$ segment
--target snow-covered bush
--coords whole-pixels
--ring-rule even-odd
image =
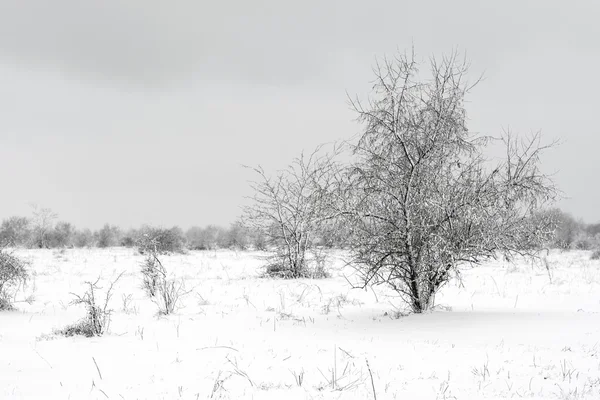
[[[138,251],[143,254],[147,252],[157,252],[158,254],[173,253],[183,253],[186,240],[183,232],[179,227],[175,227],[168,229],[146,226],[141,229],[140,235],[137,240]]]
[[[14,309],[13,302],[14,295],[18,288],[26,282],[29,276],[27,271],[28,263],[2,248],[0,248],[0,311],[5,310],[10,310]]]
[[[182,279],[179,280],[169,277],[166,269],[158,257],[158,252],[152,248],[147,255],[141,270],[143,278],[142,284],[142,288],[148,296],[158,307],[158,313],[162,315],[167,315],[171,314],[177,310],[181,298],[190,292],[185,290],[185,285]]]
[[[57,333],[66,336],[82,335],[87,337],[100,336],[107,332],[110,325],[112,309],[107,308],[113,293],[114,286],[123,274],[120,274],[115,280],[111,282],[106,292],[102,303],[98,298],[98,291],[102,289],[98,285],[100,278],[93,282],[86,282],[88,289],[83,295],[72,294],[75,298],[71,301],[71,305],[84,304],[86,309],[86,315],[83,319],[56,332]]]

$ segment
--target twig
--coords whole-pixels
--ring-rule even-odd
[[[338,347],[344,354],[350,358],[354,359],[355,357],[349,353],[349,352],[345,350],[340,347]]]
[[[205,347],[196,349],[196,351],[200,351],[208,349],[227,349],[232,350],[238,352],[239,352],[238,350],[232,347],[226,346],[211,346],[209,347]]]
[[[101,372],[97,363],[94,357],[92,357],[94,363],[96,367],[98,373],[101,380],[103,379],[102,376]]]
[[[251,387],[254,387],[254,385],[252,381],[246,372],[240,370],[237,364],[237,359],[235,363],[231,361],[227,356],[226,359],[234,368],[234,370],[233,372],[238,375],[245,378],[250,383]]]
[[[370,377],[371,382],[372,386],[373,396],[374,400],[377,400],[376,392],[374,384],[374,381],[371,369],[369,364],[368,359],[364,359],[366,360],[366,363]]]
[[[40,358],[47,363],[48,366],[52,369],[53,369],[52,365],[35,349],[33,349]]]

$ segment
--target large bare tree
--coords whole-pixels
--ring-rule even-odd
[[[258,176],[258,180],[251,182],[254,194],[251,198],[251,204],[244,208],[243,222],[245,226],[264,235],[268,244],[274,247],[275,253],[270,259],[267,268],[268,273],[285,277],[295,278],[318,275],[320,272],[309,266],[308,252],[313,248],[314,241],[321,230],[324,222],[332,219],[334,215],[328,194],[333,181],[335,166],[332,160],[337,150],[327,154],[322,152],[322,145],[308,156],[300,155],[285,169],[278,172],[274,176],[270,176],[260,167],[251,168]]]
[[[468,63],[456,53],[426,62],[418,62],[414,52],[382,60],[374,67],[375,79],[372,95],[368,101],[350,100],[365,130],[352,146],[355,159],[346,178],[343,214],[353,233],[351,248],[352,260],[361,273],[362,284],[386,284],[399,294],[415,313],[423,312],[433,306],[435,294],[461,266],[478,263],[496,255],[532,254],[552,232],[552,221],[547,218],[533,218],[536,210],[554,199],[556,191],[552,181],[539,170],[540,154],[548,147],[541,145],[539,133],[523,140],[507,133],[497,140],[504,145],[505,152],[502,161],[494,162],[483,157],[487,145],[494,139],[468,132],[465,97],[474,85],[467,82]]]

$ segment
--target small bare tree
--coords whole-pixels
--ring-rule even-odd
[[[374,92],[367,104],[351,99],[351,104],[365,128],[357,142],[352,144],[355,160],[349,169],[343,186],[345,202],[342,206],[343,214],[353,233],[351,237],[352,260],[362,274],[362,285],[387,284],[404,299],[415,313],[423,312],[433,306],[435,293],[465,264],[474,264],[500,253],[507,255],[522,254],[532,255],[542,242],[548,239],[554,228],[550,218],[532,218],[536,210],[554,199],[557,193],[552,181],[539,170],[540,153],[548,147],[541,145],[539,133],[528,140],[520,140],[507,132],[500,140],[506,150],[503,161],[496,163],[485,159],[483,151],[493,139],[468,132],[464,99],[472,87],[466,80],[468,64],[455,53],[440,60],[430,59],[430,76],[424,79],[419,74],[419,65],[413,52],[376,63]]]
[[[265,237],[268,245],[275,246],[275,255],[270,258],[267,273],[271,275],[292,278],[322,275],[323,271],[309,267],[309,252],[313,247],[313,242],[323,223],[334,217],[329,202],[328,190],[333,181],[335,166],[333,159],[337,150],[323,155],[321,145],[307,157],[303,153],[291,163],[286,169],[278,172],[275,177],[269,177],[261,167],[251,168],[259,176],[259,180],[250,183],[255,195],[251,198],[252,204],[244,208],[243,224],[253,231],[262,233]]]
[[[48,208],[39,208],[36,204],[32,205],[33,211],[33,215],[32,220],[34,247],[45,248],[49,247],[49,237],[54,225],[54,222],[58,215]]]

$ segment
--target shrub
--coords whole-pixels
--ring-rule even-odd
[[[600,249],[598,249],[594,251],[591,256],[591,260],[599,260],[600,258]]]
[[[124,247],[135,247],[137,244],[139,236],[139,232],[135,229],[131,229],[122,236],[120,241],[120,245]]]
[[[157,305],[159,314],[164,315],[169,315],[176,311],[181,297],[189,293],[185,289],[184,280],[176,280],[168,277],[167,271],[158,257],[158,251],[150,249],[141,270],[143,277],[142,287],[150,299]]]
[[[222,235],[219,236],[218,241],[218,246],[222,248],[234,249],[239,250],[244,250],[249,246],[248,230],[239,222],[237,222],[232,224],[228,230],[224,231]]]
[[[350,234],[348,227],[343,224],[341,220],[331,220],[324,223],[317,235],[316,244],[318,246],[326,248],[335,248],[342,249],[346,247],[348,238]]]
[[[97,245],[98,247],[102,248],[118,246],[120,241],[120,229],[116,226],[105,224],[103,228],[99,231],[95,233]]]
[[[267,265],[267,273],[276,276],[300,278],[311,274],[307,257],[310,250],[315,248],[315,239],[326,221],[332,220],[337,214],[331,203],[334,197],[329,191],[334,185],[338,169],[333,159],[339,150],[335,149],[333,154],[321,154],[321,146],[307,156],[301,154],[285,169],[280,171],[274,176],[269,176],[260,166],[252,169],[257,174],[257,180],[249,183],[254,193],[251,204],[243,208],[243,223],[248,229],[261,232],[266,236],[268,244],[274,247],[275,252]]]
[[[113,310],[108,308],[108,304],[112,296],[114,286],[124,273],[121,273],[115,280],[111,282],[105,296],[103,303],[98,304],[97,293],[102,288],[98,286],[100,276],[94,283],[87,281],[88,289],[82,296],[72,293],[75,299],[71,301],[70,305],[84,304],[86,308],[86,315],[83,319],[56,332],[58,334],[66,336],[80,335],[88,337],[100,336],[107,332],[110,326],[111,316]]]
[[[56,334],[68,337],[75,336],[80,336],[91,337],[96,336],[93,324],[87,319],[82,320],[77,322],[73,324],[67,326],[61,329],[56,330],[55,333]]]
[[[224,228],[213,225],[209,225],[205,228],[193,227],[187,230],[186,235],[189,249],[196,250],[210,250],[218,248],[220,244],[222,244],[225,233]]]
[[[578,234],[582,229],[582,223],[577,221],[572,215],[557,208],[553,208],[541,212],[556,220],[556,226],[549,244],[550,247],[566,250],[576,247],[574,243]]]
[[[0,311],[9,311],[14,310],[14,307],[12,303],[9,298],[6,298],[2,296],[0,296]]]
[[[300,270],[295,272],[289,269],[287,264],[279,262],[282,258],[281,254],[272,255],[267,257],[268,262],[265,268],[264,277],[269,277],[285,279],[295,279],[299,278],[318,279],[328,278],[330,276],[325,269],[326,260],[327,258],[324,252],[313,249],[312,248],[304,261],[303,266]]]
[[[600,223],[595,223],[597,224],[591,224],[587,225],[586,230],[590,235],[600,237]]]
[[[31,223],[30,218],[14,216],[3,220],[0,229],[0,244],[15,246],[24,246],[28,245],[31,239]]]
[[[159,254],[174,253],[183,253],[185,244],[185,238],[182,230],[178,227],[174,227],[170,229],[158,228],[146,226],[142,228],[141,232],[138,238],[137,243],[140,253],[144,254],[148,252],[155,252]]]
[[[184,281],[182,280],[169,279],[159,280],[158,293],[153,299],[154,303],[157,305],[160,315],[170,315],[178,309],[180,300],[182,296],[190,292],[186,291]]]
[[[74,246],[78,248],[89,247],[93,246],[94,242],[94,236],[91,231],[92,230],[86,229],[80,231],[76,231],[73,238]]]
[[[148,297],[152,298],[156,296],[158,289],[159,280],[166,274],[162,265],[157,262],[157,257],[147,256],[142,266],[141,270],[143,278],[142,284],[142,288]]]
[[[251,234],[251,239],[252,245],[254,250],[263,251],[267,251],[268,249],[268,245],[266,236],[261,232],[258,232],[258,231]]]
[[[66,222],[58,222],[55,226],[53,230],[48,234],[48,247],[54,248],[73,247],[74,243],[75,234],[75,230],[74,226],[70,223]]]
[[[571,246],[573,249],[580,250],[592,250],[595,246],[595,238],[583,230],[580,230],[575,236]]]
[[[25,284],[29,276],[27,271],[28,263],[22,260],[10,253],[0,248],[0,311],[5,310],[10,310],[14,309],[13,302],[14,296],[16,292],[21,285]]]

